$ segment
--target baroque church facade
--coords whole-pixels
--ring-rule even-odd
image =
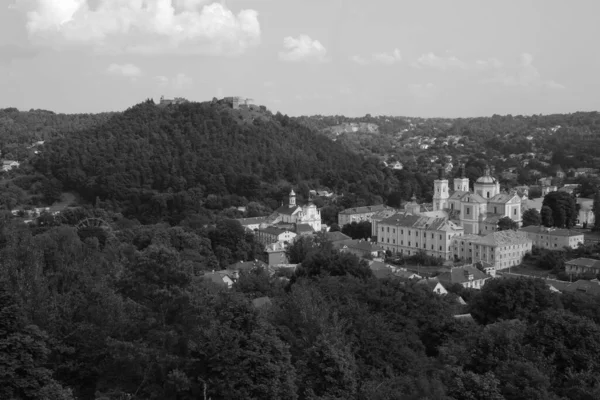
[[[433,211],[446,211],[450,219],[457,220],[464,229],[464,234],[484,235],[495,231],[499,218],[508,217],[520,225],[522,221],[521,198],[515,193],[504,193],[500,191],[500,185],[497,179],[492,176],[489,167],[485,169],[484,174],[473,184],[474,188],[471,192],[469,179],[464,175],[464,166],[459,169],[459,176],[453,180],[453,188],[451,189],[448,180],[444,178],[440,170],[438,178],[434,182]]]
[[[320,232],[322,227],[320,210],[310,200],[308,204],[301,206],[297,205],[295,193],[292,188],[289,195],[288,204],[284,204],[273,213],[270,218],[270,223],[273,224],[278,223],[310,226],[315,232]]]

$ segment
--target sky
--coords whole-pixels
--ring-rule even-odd
[[[240,95],[287,115],[388,115],[422,117],[463,117],[565,113],[600,109],[600,55],[596,42],[600,36],[600,2],[596,0],[509,0],[497,1],[465,0],[300,0],[76,0],[0,0],[0,108],[43,109],[66,113],[89,113],[123,110],[147,99],[183,97],[195,102]]]

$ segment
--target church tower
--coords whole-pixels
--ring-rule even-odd
[[[289,203],[288,207],[291,208],[296,207],[296,197],[295,193],[292,188],[291,192],[290,190],[289,199]]]
[[[469,191],[469,179],[465,176],[465,172],[464,165],[459,166],[459,173],[458,177],[454,178],[454,191],[458,191],[467,192]]]
[[[438,178],[434,182],[433,208],[434,211],[442,210],[447,208],[447,203],[449,196],[449,189],[448,180],[443,178],[443,169],[440,168],[438,171]]]

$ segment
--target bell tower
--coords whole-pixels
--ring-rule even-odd
[[[289,199],[289,208],[297,207],[296,206],[296,197],[295,193],[292,188],[291,192],[290,190]]]
[[[459,168],[459,172],[458,177],[454,178],[454,191],[459,191],[468,192],[469,190],[469,180],[465,175],[465,169],[463,164]]]
[[[440,168],[438,171],[438,178],[434,182],[433,208],[434,211],[442,210],[447,208],[447,202],[449,197],[449,193],[448,180],[444,178],[443,173],[443,169]]]

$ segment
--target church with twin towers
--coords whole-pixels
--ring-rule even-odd
[[[522,221],[521,198],[515,193],[501,192],[498,180],[492,176],[489,166],[485,168],[483,175],[474,182],[472,192],[470,188],[470,180],[465,176],[464,166],[460,166],[458,177],[453,179],[453,184],[451,188],[449,182],[443,175],[443,170],[439,171],[438,179],[434,180],[433,211],[443,211],[447,213],[449,218],[459,223],[463,228],[465,234],[471,234],[484,235],[495,231],[499,220],[504,217],[509,217],[520,225]]]

